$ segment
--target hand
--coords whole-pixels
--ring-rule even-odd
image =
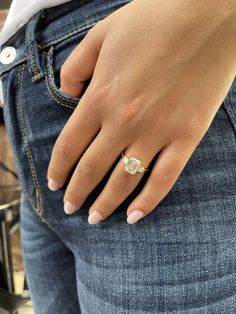
[[[208,129],[216,113],[228,92],[235,75],[235,52],[231,48],[232,38],[224,35],[229,31],[227,18],[221,16],[209,0],[204,1],[204,6],[200,5],[200,1],[184,1],[136,0],[122,7],[95,25],[73,51],[61,68],[61,87],[65,94],[80,97],[85,81],[92,76],[92,79],[82,98],[60,134],[54,146],[48,170],[49,187],[55,190],[62,186],[66,181],[72,168],[76,167],[71,177],[64,196],[65,208],[66,213],[73,213],[80,208],[87,197],[108,171],[123,151],[128,157],[133,156],[141,160],[142,164],[147,167],[155,155],[161,152],[142,191],[127,208],[128,223],[133,223],[150,213],[168,193],[175,183],[195,149]],[[132,175],[126,172],[124,164],[120,159],[103,190],[89,210],[89,223],[93,224],[108,217],[134,189],[142,178],[143,173]]]

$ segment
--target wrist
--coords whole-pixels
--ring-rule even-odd
[[[229,28],[233,35],[234,41],[234,45],[236,45],[235,41],[236,31],[236,3],[235,1],[234,10],[232,10],[232,11],[229,18]]]
[[[219,1],[219,5],[214,4],[217,7],[219,16],[221,13],[222,18],[229,26],[229,30],[235,33],[236,31],[236,1],[234,0],[217,0]]]
[[[214,1],[210,0],[206,2],[203,8],[203,14],[204,18],[201,21],[205,20],[205,25],[210,24],[215,25],[213,26],[214,32],[213,30],[214,37],[218,43],[215,47],[217,47],[219,52],[221,48],[224,53],[224,58],[230,58],[232,63],[232,67],[236,68],[236,40],[235,42],[236,34],[236,0],[218,0]],[[198,8],[197,11],[201,10],[202,2],[199,7],[200,2],[197,3]],[[201,16],[201,12],[199,15]]]
[[[228,43],[229,51],[228,49],[229,54],[231,50],[232,53],[232,60],[233,62],[232,67],[234,64],[235,68],[235,73],[236,71],[236,40],[235,42],[236,36],[236,1],[234,0],[222,0],[220,5],[219,8],[222,11],[223,15],[223,19],[222,28],[224,32],[225,43],[229,42]]]

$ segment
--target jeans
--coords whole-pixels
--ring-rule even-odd
[[[66,185],[56,192],[50,191],[47,186],[47,170],[53,146],[60,132],[75,108],[80,102],[80,98],[66,96],[59,90],[60,68],[68,56],[84,37],[90,28],[115,10],[129,2],[122,0],[72,1],[56,7],[42,10],[34,15],[2,48],[14,47],[17,53],[15,58],[10,64],[0,64],[0,74],[3,86],[4,109],[4,119],[13,150],[22,193],[20,213],[21,225],[21,237],[27,282],[31,293],[34,309],[37,314],[126,314],[152,314],[156,313],[187,314],[236,314],[236,77],[227,95],[215,116],[208,130],[195,150],[172,189],[151,213],[133,225],[126,223],[126,209],[142,189],[151,171],[146,172],[137,187],[107,219],[95,225],[89,225],[87,221],[89,208],[105,186],[113,167],[88,197],[82,207],[73,215],[65,214],[63,208],[63,197]],[[158,154],[149,166],[151,170]]]

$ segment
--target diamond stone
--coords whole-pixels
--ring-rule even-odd
[[[141,163],[139,160],[133,157],[131,157],[127,163],[125,167],[125,170],[131,174],[135,174],[137,171]]]

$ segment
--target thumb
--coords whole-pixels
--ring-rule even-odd
[[[79,44],[71,53],[64,63],[61,68],[60,74],[60,78],[61,90],[67,95],[74,97],[79,97],[81,96],[85,81],[89,79],[93,74],[102,45],[105,35],[105,28],[101,20],[91,29],[89,31],[84,38]]]

